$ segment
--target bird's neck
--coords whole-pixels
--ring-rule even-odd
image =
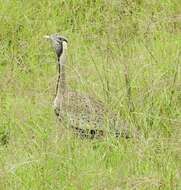
[[[65,71],[65,67],[67,59],[66,55],[67,53],[67,52],[66,48],[64,48],[62,53],[58,60],[59,76],[57,87],[58,88],[57,91],[58,95],[61,96],[64,94],[65,94],[66,88],[66,84]]]

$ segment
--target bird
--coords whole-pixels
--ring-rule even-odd
[[[122,137],[129,138],[130,136],[128,131],[129,125],[124,121],[120,120],[118,116],[105,106],[103,102],[94,98],[87,94],[74,91],[68,88],[66,81],[66,77],[65,68],[67,63],[68,45],[68,40],[66,37],[56,34],[47,35],[43,37],[47,39],[51,42],[55,52],[57,60],[58,68],[58,77],[56,85],[56,94],[53,103],[53,108],[55,113],[59,120],[69,127],[73,129],[76,133],[82,137],[90,138],[90,139],[102,137],[107,136],[107,134],[112,134],[118,137]]]

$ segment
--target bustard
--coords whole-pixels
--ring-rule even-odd
[[[94,98],[89,96],[85,94],[77,93],[79,92],[69,90],[66,85],[65,72],[65,67],[67,60],[67,47],[68,41],[65,37],[58,35],[51,35],[49,36],[43,36],[48,39],[52,42],[52,43],[56,53],[58,62],[58,70],[59,74],[56,86],[56,96],[54,100],[53,105],[54,110],[60,121],[65,122],[72,128],[82,136],[92,138],[102,136],[104,136],[110,132],[116,136],[120,136],[129,137],[127,123],[120,121],[120,119],[108,109],[104,106],[102,102],[94,99]]]

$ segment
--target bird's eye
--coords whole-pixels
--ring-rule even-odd
[[[63,41],[57,40],[55,40],[54,43],[56,46],[61,46],[62,42]]]
[[[61,40],[59,38],[57,41],[58,44],[61,44]]]

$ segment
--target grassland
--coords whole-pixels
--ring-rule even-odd
[[[177,0],[94,0],[61,0],[47,1],[0,0],[0,115],[0,190],[9,190],[95,190],[172,190],[181,189],[181,19],[175,16],[181,14],[181,2]],[[43,34],[59,33],[69,38],[69,50],[67,70],[67,78],[70,88],[87,93],[104,102],[104,104],[130,122],[131,126],[139,130],[139,138],[134,138],[129,140],[108,138],[100,140],[83,140],[74,136],[71,132],[63,128],[57,121],[52,109],[52,103],[57,75],[55,61],[55,56],[49,44],[42,39]]]

